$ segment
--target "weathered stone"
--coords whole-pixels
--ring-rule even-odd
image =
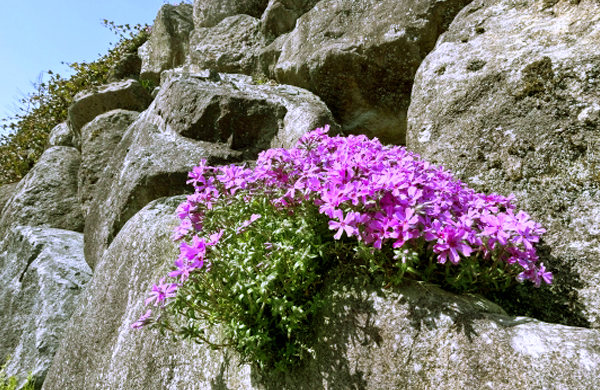
[[[95,189],[96,184],[113,155],[126,130],[138,117],[139,113],[134,111],[115,110],[100,115],[84,126],[81,131],[81,152],[82,161],[78,173],[78,194],[84,217],[88,214],[89,205],[97,195]]]
[[[519,207],[527,211],[547,229],[544,239],[551,249],[542,259],[555,265],[554,299],[563,299],[565,308],[582,317],[593,327],[600,327],[600,182],[598,172],[600,165],[598,103],[600,95],[600,4],[594,1],[541,3],[537,1],[476,0],[461,12],[424,62],[416,76],[409,116],[408,146],[428,160],[442,164],[473,187],[482,191],[516,195]]]
[[[242,14],[248,15],[259,19],[267,6],[269,0],[195,0],[193,14],[195,28],[212,27],[217,25],[224,19],[231,16]]]
[[[70,127],[67,122],[63,122],[52,129],[49,135],[47,143],[48,147],[57,146],[65,146],[74,147],[79,149],[79,142],[78,138],[75,134]]]
[[[176,70],[167,74],[170,78],[163,85],[165,93],[161,95],[161,101],[156,103],[156,108],[165,120],[165,125],[174,132],[193,139],[227,144],[233,150],[242,151],[247,159],[256,158],[260,151],[273,147],[292,148],[303,134],[329,123],[335,131],[336,125],[330,112],[322,101],[311,93],[300,88],[286,85],[256,85],[250,77],[211,73],[203,76],[191,74],[183,74]],[[221,82],[214,82],[216,76]]]
[[[39,389],[49,368],[68,321],[76,306],[80,295],[91,277],[91,271],[83,259],[83,234],[59,229],[23,226],[16,226],[11,229],[0,245],[0,321],[2,332],[0,339],[0,364],[9,354],[11,357],[5,373],[24,380],[31,371]]]
[[[190,37],[190,57],[186,64],[195,67],[192,69],[213,69],[221,72],[251,74],[256,73],[258,66],[258,58],[264,47],[259,29],[259,19],[244,14],[228,17],[214,27],[206,28],[196,28]]]
[[[324,100],[346,133],[359,133],[377,137],[384,143],[405,144],[406,117],[414,75],[423,58],[434,46],[436,39],[447,27],[454,17],[470,0],[451,0],[447,1],[425,0],[398,1],[394,0],[323,0],[296,21],[296,28],[289,34],[272,76],[279,82],[309,89]]]
[[[69,108],[69,120],[74,133],[79,134],[82,127],[100,114],[117,109],[121,109],[135,111],[144,111],[152,101],[150,94],[139,82],[130,79],[124,81],[112,83],[98,88],[91,92],[87,91],[76,95],[73,103]]]
[[[81,389],[127,390],[132,389],[158,390],[176,388],[181,390],[222,389],[432,389],[594,389],[600,374],[600,331],[549,324],[526,318],[509,318],[495,305],[478,297],[457,296],[427,285],[414,284],[388,290],[363,284],[359,281],[330,286],[325,290],[329,301],[316,318],[314,357],[303,367],[284,374],[259,373],[247,365],[240,365],[237,354],[229,350],[214,350],[188,342],[173,343],[169,338],[147,329],[135,330],[130,327],[146,310],[142,304],[153,284],[167,273],[178,254],[177,246],[170,241],[171,229],[179,223],[173,212],[183,197],[156,200],[127,222],[98,265],[92,281],[72,318],[44,385],[44,390]]]
[[[4,235],[11,226],[22,225],[37,226],[41,225],[68,230],[83,231],[83,219],[77,193],[77,172],[82,159],[76,148],[57,146],[46,150],[32,170],[19,182],[12,196],[7,202],[0,217],[0,238]]]
[[[17,183],[12,183],[8,184],[0,185],[0,217],[3,209],[15,192],[18,185],[18,181]]]
[[[297,19],[317,4],[321,0],[270,0],[268,5],[261,19],[261,31],[264,37],[271,40],[294,29]]]
[[[189,48],[189,40],[190,34],[194,28],[193,17],[193,6],[188,4],[183,4],[176,6],[165,4],[160,9],[152,27],[152,32],[148,41],[137,51],[142,59],[142,65],[140,78],[151,80],[157,83],[160,81],[160,73],[165,70],[181,66],[184,62]]]

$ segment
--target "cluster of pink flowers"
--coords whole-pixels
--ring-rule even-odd
[[[371,140],[364,136],[328,137],[327,126],[311,132],[301,138],[296,149],[270,149],[260,154],[254,170],[235,165],[216,167],[209,167],[204,160],[190,172],[188,183],[194,186],[196,192],[176,209],[182,224],[175,230],[173,238],[178,241],[191,233],[199,234],[202,230],[202,221],[206,212],[218,202],[241,196],[249,199],[256,194],[269,196],[276,207],[293,210],[294,206],[302,202],[310,202],[330,218],[329,226],[334,232],[334,238],[339,239],[345,234],[378,249],[387,244],[399,248],[416,244],[417,240],[424,240],[437,257],[437,262],[458,264],[462,257],[477,255],[484,259],[499,259],[510,264],[519,264],[523,270],[517,277],[518,281],[530,280],[538,287],[542,282],[551,283],[552,276],[538,260],[534,245],[545,230],[522,211],[516,212],[512,197],[477,193],[459,180],[454,179],[449,171],[422,160],[415,154],[400,146],[384,146],[376,139]],[[175,263],[177,269],[168,276],[178,277],[183,284],[191,271],[203,267],[207,247],[218,243],[223,231],[211,235],[208,242],[195,235],[191,244],[181,242],[181,255]],[[163,283],[154,288],[165,292],[153,298],[158,306],[160,297],[168,297],[175,284]],[[238,233],[247,228],[260,215],[253,215],[251,220],[243,222],[237,229]]]

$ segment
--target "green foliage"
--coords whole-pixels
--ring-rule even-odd
[[[267,198],[257,198],[249,202],[236,198],[232,203],[214,207],[205,220],[204,231],[217,231],[225,229],[219,245],[212,248],[210,258],[216,259],[207,272],[194,273],[180,289],[174,301],[165,308],[158,327],[178,334],[181,338],[204,342],[215,348],[227,345],[237,350],[246,362],[258,363],[258,367],[285,370],[310,354],[311,326],[315,314],[324,302],[320,289],[324,276],[334,267],[341,243],[334,241],[327,229],[326,217],[320,215],[315,207],[299,206],[292,214],[276,209]],[[237,233],[239,221],[248,220],[254,212],[261,215],[247,230]],[[215,340],[207,335],[218,333],[206,331],[217,324],[224,340]]]
[[[0,136],[0,185],[18,181],[30,170],[40,157],[45,147],[49,133],[54,127],[67,119],[69,107],[77,93],[105,84],[110,81],[111,74],[118,63],[127,55],[134,52],[149,38],[150,28],[146,25],[117,25],[104,19],[104,25],[113,31],[119,37],[117,42],[108,52],[97,60],[89,63],[85,62],[66,64],[76,72],[67,79],[52,71],[48,71],[49,80],[45,82],[41,80],[35,84],[36,92],[26,96],[19,101],[21,106],[15,116],[4,119],[6,123],[1,126],[9,134]]]
[[[0,390],[16,390],[19,382],[18,378],[14,376],[8,377],[5,372],[6,367],[9,359],[7,361],[4,365],[0,366]],[[35,382],[31,371],[28,375],[26,385],[20,390],[35,390]]]

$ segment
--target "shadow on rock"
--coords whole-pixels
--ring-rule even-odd
[[[536,247],[541,260],[553,274],[554,278],[552,285],[537,288],[531,283],[517,285],[503,292],[490,294],[486,297],[501,306],[510,316],[528,316],[546,322],[579,327],[590,327],[590,323],[585,317],[582,304],[579,298],[578,290],[584,286],[580,275],[574,267],[578,260],[569,254],[553,256],[551,247],[542,242]]]

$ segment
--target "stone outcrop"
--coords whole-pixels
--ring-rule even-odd
[[[109,84],[99,88],[90,92],[84,92],[76,95],[73,103],[69,108],[69,121],[74,133],[79,134],[82,127],[100,114],[117,109],[121,109],[135,111],[144,111],[152,101],[152,99],[148,91],[137,81],[130,79]]]
[[[0,320],[2,331],[0,339],[0,364],[8,355],[12,356],[5,372],[10,376],[15,375],[24,380],[23,374],[31,371],[35,380],[40,388],[64,333],[66,325],[77,304],[80,295],[91,277],[91,271],[83,259],[83,234],[59,229],[24,226],[14,226],[3,238],[0,247]]]
[[[476,0],[462,11],[421,66],[416,76],[409,115],[408,146],[430,161],[444,165],[472,187],[482,191],[516,195],[520,208],[526,210],[547,229],[544,239],[551,249],[543,259],[556,265],[556,282],[553,288],[570,301],[592,327],[600,327],[600,217],[598,132],[600,105],[600,5],[595,1],[567,2],[549,2],[525,1],[518,4],[503,0]]]
[[[84,126],[81,131],[81,149],[82,161],[78,173],[78,194],[84,217],[87,216],[90,203],[97,197],[95,187],[104,170],[108,165],[114,153],[126,130],[139,116],[139,112],[122,110],[114,110],[98,116],[93,120]]]
[[[422,60],[433,47],[437,38],[447,27],[464,5],[469,4],[468,0],[451,0],[447,1],[421,0],[400,1],[392,0],[377,1],[373,0],[348,1],[344,0],[323,0],[298,19],[295,28],[286,39],[272,76],[280,83],[296,85],[310,90],[322,98],[346,133],[359,133],[377,137],[384,143],[405,144],[406,114],[409,104],[413,78]]]
[[[320,0],[270,0],[268,5],[261,18],[261,31],[263,35],[267,40],[271,40],[283,34],[293,30],[297,19],[317,4]]]
[[[9,228],[16,225],[45,226],[82,232],[84,223],[77,193],[77,172],[82,159],[76,148],[61,146],[56,146],[46,150],[32,170],[18,183],[11,197],[7,202],[0,217],[0,237],[4,237]]]
[[[195,28],[190,39],[190,54],[188,63],[196,69],[212,69],[220,72],[250,74],[257,73],[259,57],[264,47],[259,28],[259,19],[244,14],[227,17],[214,27]]]
[[[181,66],[184,62],[189,49],[189,37],[194,28],[193,16],[193,7],[188,4],[183,4],[176,6],[165,4],[160,9],[152,27],[152,32],[150,38],[138,51],[142,61],[141,71],[139,75],[141,79],[151,80],[157,84],[160,82],[160,73],[165,70],[175,68]]]
[[[244,14],[256,18],[260,18],[267,6],[269,0],[223,0],[219,1],[209,0],[196,0],[194,4],[193,16],[196,29],[206,27],[212,27],[217,25],[224,19],[230,16]]]
[[[330,299],[318,319],[315,331],[315,358],[304,367],[282,375],[263,375],[247,365],[240,366],[236,352],[215,350],[188,342],[174,343],[157,332],[130,329],[130,325],[144,312],[143,302],[153,282],[168,272],[178,252],[175,244],[170,241],[171,229],[179,223],[173,212],[183,197],[157,200],[144,208],[124,226],[95,270],[95,276],[75,313],[44,385],[44,390],[75,389],[101,389],[120,390],[133,389],[160,390],[168,388],[187,389],[348,389],[416,388],[431,389],[509,389],[524,388],[569,389],[593,389],[600,374],[600,331],[549,324],[526,318],[508,317],[494,304],[475,297],[459,297],[432,286],[414,284],[390,291],[365,286],[359,281],[332,287],[329,291]]]

